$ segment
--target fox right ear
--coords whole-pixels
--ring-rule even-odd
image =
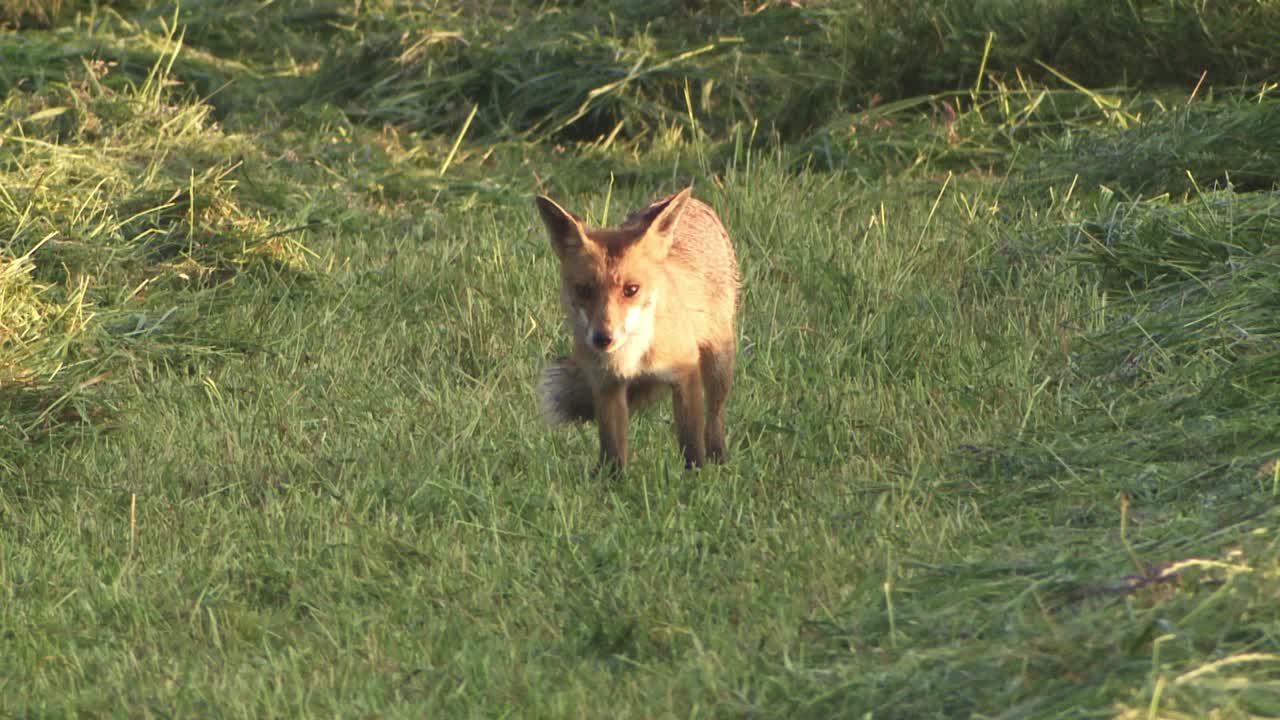
[[[557,255],[563,257],[566,251],[583,246],[585,233],[581,219],[564,209],[548,197],[539,195],[535,199],[541,217],[548,231],[553,249]]]

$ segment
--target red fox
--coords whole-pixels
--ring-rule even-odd
[[[688,468],[728,458],[725,436],[726,403],[734,372],[736,345],[734,324],[740,280],[733,245],[717,214],[706,204],[692,197],[690,187],[634,212],[617,228],[594,229],[544,195],[535,199],[560,266],[562,303],[573,339],[573,353],[546,369],[541,384],[544,416],[554,424],[595,420],[599,429],[601,466],[621,473],[627,461],[627,432],[630,414],[671,390],[676,434]]]

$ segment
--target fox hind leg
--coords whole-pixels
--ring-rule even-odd
[[[627,394],[629,411],[634,415],[638,411],[646,407],[662,397],[670,391],[669,385],[660,379],[647,378],[628,381]]]
[[[705,436],[704,392],[701,368],[693,368],[674,383],[672,397],[676,434],[685,459],[686,468],[699,467],[704,464],[706,455]]]
[[[705,391],[706,409],[705,444],[707,457],[715,462],[724,462],[728,457],[728,448],[726,437],[727,398],[732,386],[735,363],[735,348],[731,345],[726,348],[703,348],[700,358],[701,372]]]

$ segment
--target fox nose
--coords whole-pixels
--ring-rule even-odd
[[[608,331],[597,330],[592,332],[590,338],[591,342],[597,349],[602,350],[607,349],[612,343],[614,338]]]

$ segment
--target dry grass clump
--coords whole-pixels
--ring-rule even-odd
[[[62,424],[87,420],[105,408],[91,397],[103,373],[112,369],[120,347],[164,337],[176,352],[208,353],[209,343],[192,339],[197,315],[181,293],[217,288],[254,265],[268,264],[276,273],[298,272],[304,265],[303,250],[291,233],[280,233],[258,205],[244,200],[236,179],[243,158],[254,151],[243,139],[221,132],[208,107],[171,94],[167,64],[158,64],[145,82],[118,90],[104,80],[110,66],[90,62],[67,83],[54,83],[37,92],[12,92],[0,106],[0,350],[0,409],[6,441],[27,442]]]

